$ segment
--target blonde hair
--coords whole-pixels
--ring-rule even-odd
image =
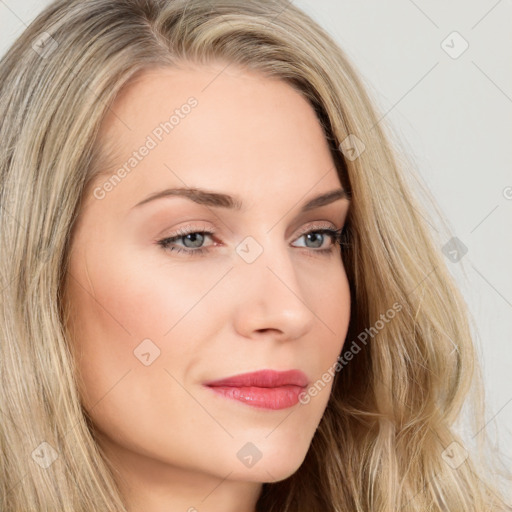
[[[362,82],[342,50],[314,21],[291,3],[267,0],[116,0],[59,0],[49,5],[21,35],[0,62],[1,276],[2,280],[0,393],[2,458],[0,463],[1,511],[6,512],[35,510],[126,511],[126,504],[116,484],[114,469],[96,444],[89,421],[81,405],[69,334],[66,330],[66,304],[63,300],[71,233],[83,196],[105,167],[98,129],[119,91],[138,74],[152,68],[222,60],[287,82],[309,99],[325,131],[342,185],[352,196],[342,257],[351,286],[352,313],[344,351],[358,339],[359,352],[335,374],[331,397],[303,464],[292,476],[279,482],[265,483],[256,510],[270,512],[355,511],[359,512],[420,511],[470,511],[511,510],[483,470],[485,428],[477,436],[479,450],[456,467],[447,461],[445,449],[463,453],[464,443],[454,427],[467,397],[471,399],[475,426],[484,418],[483,388],[475,353],[467,308],[427,227],[428,216],[405,179],[412,171],[389,140]],[[345,158],[339,148],[350,134],[366,144],[358,158]],[[370,331],[396,302],[402,307],[385,326],[363,343],[361,333]]]

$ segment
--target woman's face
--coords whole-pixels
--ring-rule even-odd
[[[340,230],[344,225],[349,203],[338,196],[303,209],[314,198],[342,188],[324,134],[310,104],[290,86],[231,66],[216,64],[209,67],[152,70],[140,76],[119,94],[101,129],[99,141],[116,149],[108,174],[96,180],[84,197],[78,223],[74,226],[66,293],[85,406],[97,431],[99,444],[118,466],[125,480],[163,489],[171,481],[185,489],[195,486],[203,497],[221,481],[260,483],[285,479],[300,467],[328,401],[332,383],[324,374],[335,364],[346,336],[350,310],[349,287],[339,248],[322,229]],[[322,391],[297,403],[297,385],[271,389],[229,387],[227,396],[204,383],[241,374],[269,369],[279,371],[300,370],[311,386],[320,379]],[[174,194],[147,199],[167,189],[189,190],[188,195]],[[191,189],[223,195],[211,197]],[[176,237],[165,246],[158,241]]]

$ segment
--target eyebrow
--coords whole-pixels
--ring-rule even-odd
[[[240,211],[244,203],[238,197],[229,195],[224,193],[210,191],[198,188],[169,188],[151,194],[133,207],[135,208],[161,198],[178,197],[183,197],[193,201],[198,204],[213,207],[230,209]],[[350,200],[350,194],[342,188],[340,188],[322,194],[310,199],[307,203],[303,205],[300,211],[304,212],[327,205],[338,200],[343,199]]]
[[[172,197],[183,197],[201,205],[217,208],[225,208],[238,211],[242,209],[243,203],[239,198],[218,192],[214,192],[198,188],[169,188],[152,194],[133,206],[133,208],[141,206],[157,199]],[[340,199],[345,199],[349,200],[350,196],[345,189],[339,188],[322,194],[311,199],[301,208],[301,212],[306,212],[334,202]]]

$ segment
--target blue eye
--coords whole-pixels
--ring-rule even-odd
[[[215,233],[208,231],[193,231],[179,230],[177,234],[158,241],[158,244],[167,251],[171,252],[174,251],[178,253],[182,252],[194,255],[198,255],[206,253],[208,249],[198,246],[204,242],[206,236],[211,236]],[[185,248],[180,247],[175,244],[181,239],[185,243]]]
[[[203,255],[211,250],[206,247],[202,247],[206,237],[214,235],[214,232],[203,230],[195,230],[184,228],[176,233],[157,242],[163,249],[170,252],[183,253],[194,256]],[[337,230],[329,228],[314,228],[301,234],[299,238],[305,237],[307,242],[311,242],[318,247],[304,247],[315,253],[319,253],[327,255],[332,254],[338,245],[345,245],[342,240],[343,228]],[[326,235],[331,241],[331,245],[326,248],[317,248],[324,244]],[[175,245],[178,241],[182,242],[183,246]]]

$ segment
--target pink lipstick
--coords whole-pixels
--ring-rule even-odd
[[[280,371],[272,370],[262,370],[238,375],[214,381],[210,381],[203,384],[215,392],[227,398],[234,399],[255,407],[277,410],[290,407],[299,402],[299,394],[308,386],[308,378],[301,370]]]

